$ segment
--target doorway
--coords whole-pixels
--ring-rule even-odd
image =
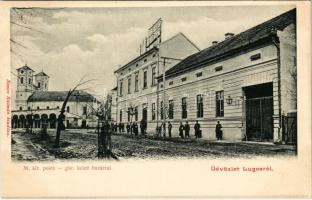
[[[247,87],[243,88],[246,98],[245,105],[246,111],[245,109],[246,119],[246,132],[247,140],[252,141],[273,141],[273,83],[266,83],[265,84],[261,84]]]

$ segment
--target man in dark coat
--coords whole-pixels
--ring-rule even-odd
[[[131,124],[127,123],[126,128],[128,135],[130,132],[130,125]]]
[[[184,132],[183,134],[184,128],[184,127],[182,123],[183,122],[180,122],[179,131],[179,136],[182,138],[184,138]]]
[[[138,126],[136,122],[134,122],[133,127],[135,136],[138,136]]]
[[[190,127],[187,120],[186,123],[184,127],[185,133],[185,138],[189,138],[190,136],[189,135]]]
[[[168,133],[170,139],[171,137],[172,124],[171,124],[169,120],[168,125]]]
[[[195,138],[200,138],[201,137],[200,134],[200,123],[199,125],[198,120],[196,120],[196,122],[194,126]]]
[[[146,123],[144,119],[142,119],[140,123],[141,133],[143,135],[145,135],[146,131]]]
[[[222,127],[222,126],[218,120],[217,123],[215,130],[216,134],[217,141],[218,140],[222,140],[222,129],[221,131]]]

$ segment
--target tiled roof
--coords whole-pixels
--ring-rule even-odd
[[[199,68],[205,63],[218,60],[229,54],[233,53],[237,53],[241,48],[246,47],[262,40],[271,36],[273,27],[278,30],[282,30],[286,27],[292,23],[296,24],[296,8],[291,10],[265,22],[247,30],[239,34],[233,36],[215,45],[209,47],[201,51],[190,56],[183,60],[179,63],[171,68],[166,72],[166,77],[169,77],[180,74],[193,69]]]
[[[49,77],[47,74],[42,71],[42,72],[39,73],[34,76],[45,76]]]
[[[64,101],[68,93],[68,91],[35,91],[28,99],[29,102],[50,101]],[[69,101],[80,102],[91,102],[95,101],[95,97],[88,93],[83,91],[76,91],[70,96]]]

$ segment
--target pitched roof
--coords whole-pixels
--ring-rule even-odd
[[[18,71],[22,69],[34,71],[33,72],[35,71],[33,70],[29,67],[26,65],[21,67],[15,70],[17,70]]]
[[[247,30],[239,34],[233,36],[215,45],[209,47],[197,53],[191,55],[186,58],[171,68],[166,72],[166,77],[169,77],[183,73],[192,69],[199,68],[205,63],[218,60],[225,57],[227,55],[235,53],[240,49],[256,43],[266,38],[271,37],[273,27],[278,30],[282,30],[286,27],[292,23],[296,24],[296,9],[293,9],[272,19]]]
[[[64,101],[68,93],[68,91],[35,91],[28,99],[29,102],[52,101]],[[69,101],[80,102],[90,102],[95,101],[95,97],[88,93],[83,91],[74,91],[72,95],[70,96]]]
[[[35,76],[45,76],[49,77],[47,74],[42,71],[42,72],[36,74]]]

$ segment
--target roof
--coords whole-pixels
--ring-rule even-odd
[[[68,93],[68,91],[35,91],[28,99],[29,102],[52,101],[64,101]],[[78,102],[76,101],[85,102],[91,102],[95,101],[95,97],[94,97],[90,94],[86,92],[77,90],[79,91],[74,91],[72,95],[70,96],[69,101],[71,101]]]
[[[42,72],[36,74],[35,76],[45,76],[49,77],[47,74],[42,71]]]
[[[141,55],[135,58],[123,66],[119,68],[116,70],[115,69],[115,73],[121,70],[126,68],[131,65],[139,61],[140,60],[153,52],[159,48],[156,47],[154,47],[152,48]]]
[[[21,67],[15,70],[17,70],[18,71],[22,69],[30,70],[34,72],[34,70],[33,70],[29,67],[26,65]]]
[[[170,41],[171,40],[172,40],[180,35],[183,37],[191,44],[199,51],[200,51],[200,48],[192,42],[189,38],[185,36],[186,35],[181,32],[179,32],[179,33],[175,35],[163,42],[160,44],[164,44]]]
[[[117,86],[112,89],[110,90],[113,91],[117,90]]]
[[[247,30],[239,34],[233,36],[215,45],[209,47],[197,53],[191,55],[186,58],[171,68],[166,72],[166,77],[169,77],[183,73],[190,70],[202,67],[204,63],[205,64],[214,61],[222,59],[227,56],[231,55],[238,52],[239,50],[250,46],[254,47],[257,42],[261,44],[263,40],[267,38],[272,37],[272,29],[273,27],[278,30],[282,30],[286,27],[292,23],[296,24],[296,9],[293,9],[272,19]]]

